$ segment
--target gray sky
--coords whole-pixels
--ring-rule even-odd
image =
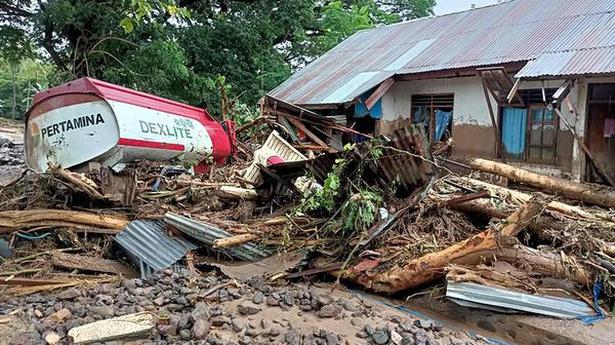
[[[437,4],[434,10],[436,15],[439,15],[466,10],[471,8],[471,4],[475,4],[477,8],[478,7],[489,5],[499,2],[496,0],[436,0]]]

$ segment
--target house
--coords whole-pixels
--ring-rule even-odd
[[[358,32],[298,72],[269,94],[274,97],[329,116],[346,115],[356,130],[385,135],[394,129],[409,123],[424,122],[433,143],[453,137],[452,153],[454,157],[504,158],[509,163],[546,173],[571,176],[577,180],[592,181],[615,180],[615,0],[513,0],[507,2],[457,13],[415,20]]]

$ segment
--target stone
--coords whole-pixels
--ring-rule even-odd
[[[268,296],[266,299],[266,304],[269,306],[278,306],[280,305],[280,301],[272,296]]]
[[[192,334],[193,332],[195,338],[202,340],[204,340],[208,338],[210,332],[211,326],[210,322],[205,319],[201,318],[200,318],[195,321],[193,326],[192,329]]]
[[[425,319],[418,319],[414,321],[414,325],[418,327],[423,329],[428,330],[432,329],[433,325],[434,325],[433,321]]]
[[[290,329],[284,336],[284,340],[285,344],[290,345],[302,345],[302,338],[300,334],[294,329]]]
[[[252,300],[252,302],[256,304],[261,304],[264,300],[264,296],[261,292],[257,292],[253,295]]]
[[[61,292],[56,295],[59,300],[72,300],[76,298],[81,296],[81,291],[76,288],[72,288]]]
[[[374,343],[378,345],[383,345],[388,343],[390,339],[390,337],[388,329],[384,328],[379,328],[375,329],[369,325],[365,325],[365,331],[369,336]]]
[[[184,340],[190,340],[192,337],[192,332],[190,330],[186,329],[182,329],[179,333],[180,337]]]
[[[245,328],[245,321],[239,318],[234,318],[233,320],[232,318],[231,325],[232,329],[236,332],[240,332],[241,331]]]
[[[113,317],[114,315],[114,307],[112,306],[90,306],[88,309],[91,316],[100,318],[104,319]]]
[[[222,315],[218,315],[213,317],[210,320],[212,325],[218,327],[222,326],[223,325],[231,323],[229,317]]]
[[[38,318],[42,318],[44,316],[42,312],[40,310],[36,309],[33,312],[34,316],[36,316]]]
[[[73,316],[70,310],[65,308],[63,308],[52,314],[45,319],[45,323],[48,324],[59,324],[63,323],[69,319]]]
[[[350,320],[351,325],[355,326],[356,327],[361,327],[363,326],[363,322],[361,318],[359,318],[355,317]]]
[[[248,336],[244,336],[240,338],[238,342],[239,342],[240,345],[248,345],[252,343],[252,339]],[[301,345],[300,343],[297,345]]]
[[[207,319],[210,317],[211,313],[209,307],[203,302],[198,302],[195,306],[195,307],[191,314],[192,319],[193,323],[200,319]]]
[[[165,298],[161,296],[157,298],[152,301],[155,305],[160,306],[164,305],[165,303]]]
[[[259,313],[262,309],[257,305],[249,301],[245,301],[243,302],[237,306],[237,308],[240,314],[245,315],[253,315]]]
[[[326,342],[326,345],[338,345],[339,343],[339,339],[337,335],[333,333],[329,332],[327,332],[324,337]]]
[[[342,305],[344,309],[351,312],[355,312],[359,310],[359,305],[350,300],[344,300]]]
[[[59,344],[61,340],[61,338],[57,333],[53,332],[48,332],[44,337],[44,339],[47,343],[52,345]]]
[[[341,313],[342,309],[339,305],[335,304],[327,304],[322,307],[317,313],[318,317],[323,318],[334,318],[336,317]]]

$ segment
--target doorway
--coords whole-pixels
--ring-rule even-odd
[[[596,83],[588,85],[587,126],[585,136],[585,142],[588,147],[594,154],[599,162],[602,162],[611,178],[615,179],[615,83]],[[588,182],[605,183],[596,171],[595,167],[591,160],[587,159],[585,173],[585,180]]]

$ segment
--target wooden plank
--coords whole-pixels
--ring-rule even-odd
[[[395,82],[395,79],[391,77],[382,82],[378,87],[370,96],[365,102],[366,108],[369,110],[373,109],[372,108],[376,103],[392,86]]]
[[[329,152],[335,152],[335,150],[331,148],[322,140],[315,134],[308,129],[305,125],[298,120],[293,118],[288,118],[289,121],[299,129],[305,133],[310,139],[320,146],[325,147],[327,147]]]
[[[57,253],[53,253],[51,259],[54,266],[71,269],[76,269],[84,271],[88,271],[108,273],[125,276],[126,277],[137,277],[136,272],[131,268],[117,261],[79,255],[75,254]]]

